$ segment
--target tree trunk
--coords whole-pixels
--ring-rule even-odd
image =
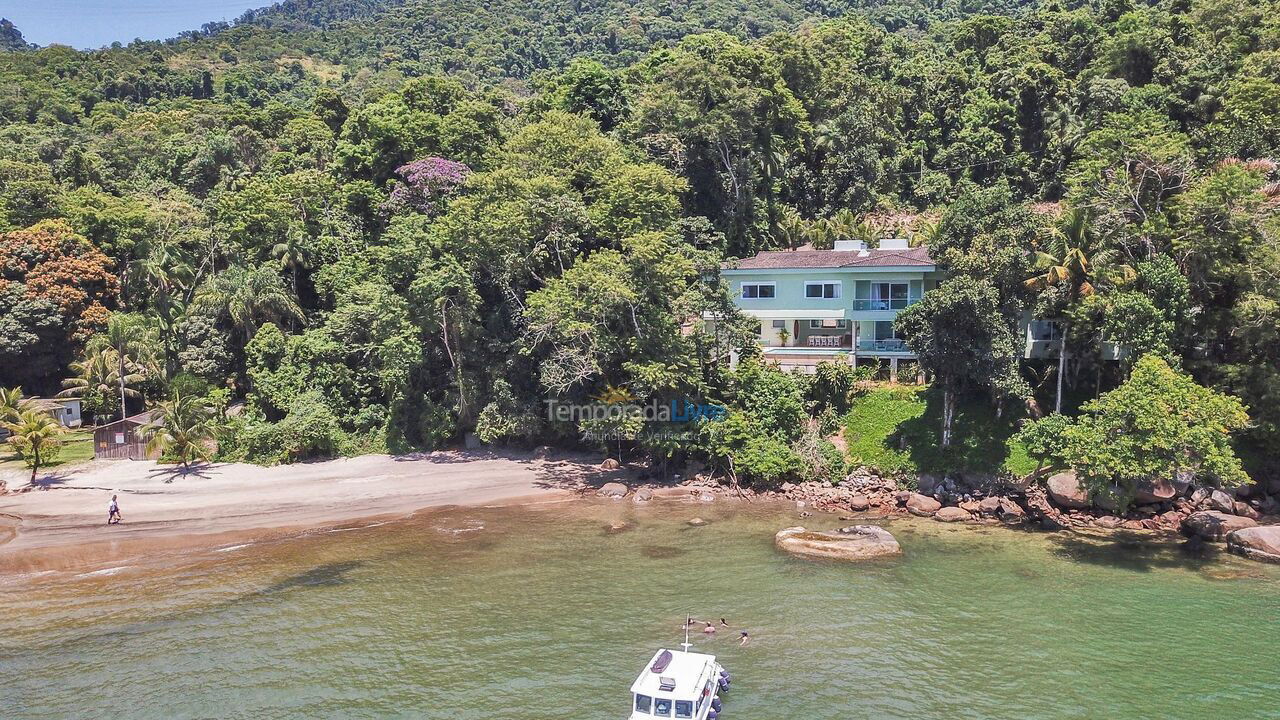
[[[120,396],[120,419],[122,420],[126,417],[125,378],[125,366],[122,353],[118,353],[118,376]]]
[[[1060,414],[1062,411],[1063,385],[1067,359],[1066,339],[1067,333],[1067,326],[1064,322],[1060,330],[1059,366],[1056,381],[1055,413]]]
[[[31,486],[35,487],[38,469],[40,465],[40,457],[39,444],[34,442],[32,446],[33,454],[32,471],[30,481]]]
[[[447,304],[442,304],[441,309],[442,339],[446,352],[455,372],[455,380],[458,386],[459,400],[459,418],[465,424],[469,419],[469,412],[464,387],[463,371],[459,360],[454,356],[449,339],[450,332],[447,317]]]
[[[940,446],[945,447],[950,447],[952,436],[952,425],[954,417],[954,408],[955,402],[954,391],[947,387],[943,394],[942,430]]]

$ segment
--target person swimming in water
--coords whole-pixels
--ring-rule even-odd
[[[749,644],[750,638],[748,631],[742,630],[740,636],[740,647],[744,647]]]
[[[708,621],[702,631],[705,634],[715,634],[716,630],[715,626]]]

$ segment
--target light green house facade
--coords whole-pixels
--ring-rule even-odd
[[[741,311],[759,320],[759,340],[767,359],[785,369],[811,371],[821,361],[839,360],[851,363],[888,361],[892,375],[896,376],[899,361],[916,358],[894,330],[894,321],[900,311],[917,301],[941,279],[936,267],[925,248],[910,248],[905,240],[889,239],[873,250],[855,242],[839,243],[836,249],[768,252],[727,265],[720,271]]]
[[[905,240],[888,239],[872,250],[857,242],[838,243],[834,250],[770,251],[724,265],[721,272],[737,305],[743,313],[759,320],[758,339],[766,360],[786,370],[812,372],[821,361],[887,364],[891,378],[897,378],[900,361],[914,361],[916,356],[894,330],[896,315],[936,287],[943,277],[925,247],[911,248]],[[1023,358],[1042,360],[1057,358],[1060,344],[1055,321],[1034,319],[1028,311],[1020,320],[1019,331],[1024,337]],[[1111,342],[1101,343],[1101,357],[1113,361],[1123,356],[1124,349]]]

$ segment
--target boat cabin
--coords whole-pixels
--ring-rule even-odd
[[[673,718],[704,720],[712,709],[712,701],[717,695],[720,672],[715,656],[678,650],[673,651],[663,649],[658,651],[633,684],[631,690],[633,697],[631,720],[652,720],[656,718]]]

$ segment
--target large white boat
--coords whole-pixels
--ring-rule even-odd
[[[714,720],[720,712],[721,704],[719,693],[729,688],[730,677],[713,655],[691,652],[687,641],[681,650],[659,649],[631,687],[633,698],[630,720],[651,720],[655,718],[673,718],[697,720]]]

